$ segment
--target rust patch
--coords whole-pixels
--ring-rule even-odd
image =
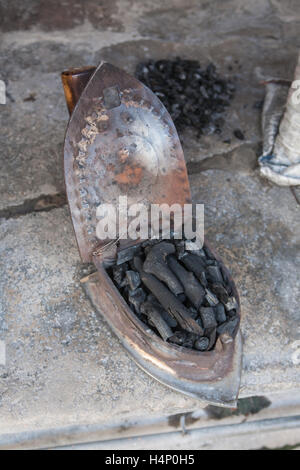
[[[130,165],[126,165],[123,172],[118,174],[115,176],[115,180],[118,184],[133,185],[138,185],[140,182],[142,178],[143,172],[142,168],[138,167],[131,167]]]

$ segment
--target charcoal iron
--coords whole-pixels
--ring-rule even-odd
[[[64,167],[67,196],[79,251],[83,262],[93,262],[97,271],[81,281],[96,310],[102,315],[139,366],[158,381],[180,392],[205,402],[228,407],[235,406],[239,389],[241,369],[242,342],[239,328],[233,340],[226,335],[219,337],[212,351],[198,352],[165,342],[156,334],[142,323],[129,307],[107,273],[107,267],[113,263],[119,253],[138,242],[131,240],[120,240],[100,241],[96,236],[96,208],[103,203],[116,204],[120,195],[127,195],[129,203],[183,204],[191,202],[190,188],[184,156],[178,136],[170,115],[155,94],[131,75],[106,62],[102,62],[99,66],[68,70],[62,73],[62,80],[70,118],[66,132],[64,148]],[[237,290],[227,268],[222,264],[230,283],[232,291],[238,302],[237,314],[240,318],[240,307]],[[223,262],[209,247],[218,261]]]

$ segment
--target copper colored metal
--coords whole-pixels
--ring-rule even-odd
[[[73,111],[75,106],[81,95],[91,76],[96,69],[96,67],[92,66],[80,68],[75,68],[62,72],[61,76],[67,105],[70,116]]]
[[[69,109],[73,110],[66,133],[64,154],[66,189],[79,250],[84,262],[94,262],[98,272],[81,281],[96,309],[101,313],[140,367],[161,382],[188,395],[213,403],[225,406],[235,406],[240,381],[242,344],[239,329],[233,340],[226,335],[220,335],[212,351],[198,352],[165,342],[137,318],[119,292],[106,272],[105,266],[115,261],[118,253],[132,245],[133,241],[125,240],[100,242],[96,236],[96,209],[99,204],[106,203],[118,204],[118,196],[127,194],[129,204],[142,202],[148,206],[152,203],[183,204],[191,201],[190,189],[183,152],[175,127],[166,109],[153,93],[132,76],[107,63],[101,63],[95,71],[91,71],[87,81],[88,70],[64,72],[63,82]],[[216,254],[215,259],[220,260],[223,275],[227,277],[234,296],[238,299],[237,291],[228,271]],[[236,314],[240,315],[239,300]],[[76,96],[80,98],[75,108]]]

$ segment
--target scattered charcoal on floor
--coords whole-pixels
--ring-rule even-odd
[[[224,120],[222,116],[234,95],[235,87],[231,81],[219,75],[214,64],[210,64],[205,68],[200,66],[199,62],[195,60],[189,60],[178,58],[167,60],[160,60],[156,61],[152,60],[138,64],[136,70],[136,77],[152,90],[164,104],[169,112],[178,130],[184,129],[186,127],[192,127],[196,129],[199,136],[203,134],[220,133],[224,124]]]
[[[240,129],[235,129],[233,133],[236,138],[240,140],[244,140],[245,138],[245,137],[243,133]]]
[[[117,255],[116,265],[107,268],[109,273],[120,293],[133,311],[145,325],[166,342],[199,352],[210,351],[214,348],[218,337],[232,339],[236,333],[239,324],[238,303],[233,293],[233,286],[227,271],[220,261],[216,260],[213,253],[205,244],[203,248],[191,249],[196,246],[194,241],[188,240],[178,240],[173,238],[169,240],[147,240],[138,245],[123,250]]]

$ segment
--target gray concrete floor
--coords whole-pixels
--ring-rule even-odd
[[[6,437],[29,431],[38,432],[72,426],[99,425],[138,419],[171,415],[195,411],[206,405],[163,387],[136,367],[103,320],[97,316],[83,292],[79,280],[86,272],[80,261],[68,211],[63,198],[62,144],[68,117],[60,81],[60,71],[70,67],[95,64],[104,59],[132,73],[137,63],[143,59],[179,56],[198,59],[204,66],[213,61],[221,73],[236,80],[237,93],[226,115],[223,134],[197,138],[191,130],[186,130],[181,137],[189,172],[194,202],[204,203],[207,236],[233,273],[241,296],[243,319],[244,352],[241,397],[282,392],[299,394],[300,335],[299,322],[299,189],[277,188],[259,177],[256,164],[261,142],[260,111],[254,106],[264,95],[263,80],[270,77],[291,79],[299,48],[300,7],[297,1],[266,0],[249,2],[238,0],[204,2],[191,0],[143,1],[42,1],[32,0],[4,2],[0,0],[0,79],[6,81],[7,103],[0,106],[1,169],[0,174],[0,260],[1,268],[0,339],[6,348],[6,363],[0,366],[0,437],[5,441]],[[237,126],[245,133],[245,141],[239,141],[232,134]],[[36,212],[37,207],[52,208],[49,212]]]

